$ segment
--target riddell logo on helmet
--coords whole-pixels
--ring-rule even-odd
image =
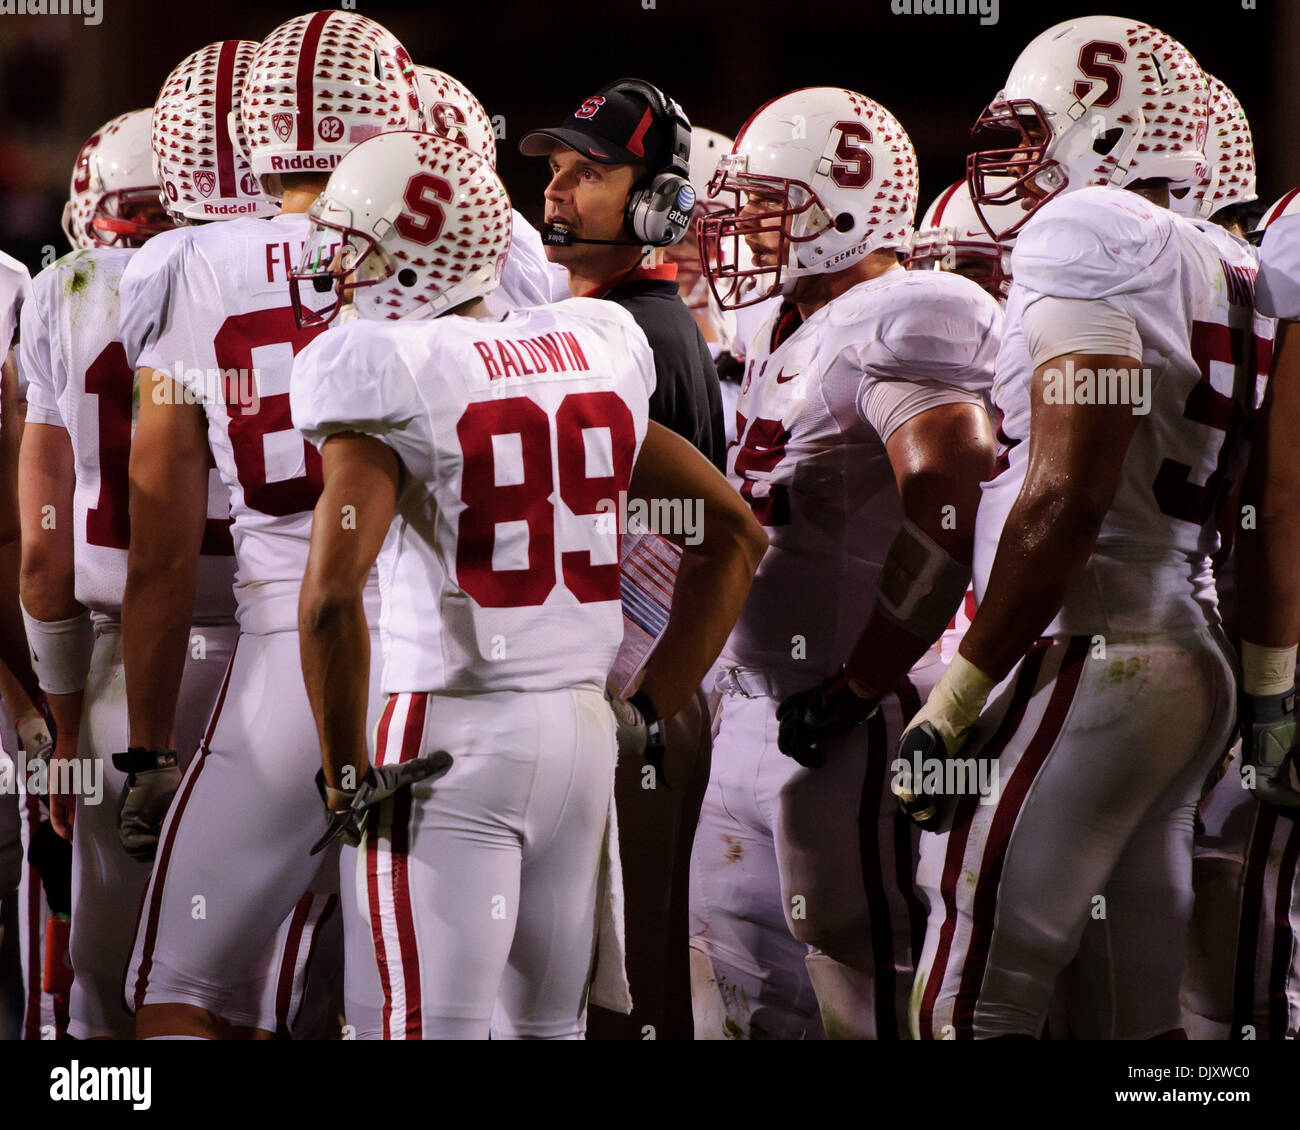
[[[340,154],[311,154],[299,153],[289,157],[272,156],[270,160],[272,172],[313,170],[328,171],[336,167],[340,159]]]
[[[200,203],[204,215],[239,215],[255,213],[259,206],[256,201],[219,204],[204,202]]]

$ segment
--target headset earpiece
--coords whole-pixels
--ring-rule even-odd
[[[679,242],[688,232],[696,196],[689,180],[689,161],[691,138],[691,124],[677,102],[670,100],[655,86],[640,79],[622,79],[609,85],[605,90],[630,90],[646,98],[657,120],[671,126],[672,136],[668,165],[652,171],[644,183],[630,193],[626,208],[627,223],[635,239],[655,247],[667,247]]]

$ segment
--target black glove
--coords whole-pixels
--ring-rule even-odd
[[[30,865],[37,870],[51,913],[71,915],[71,891],[72,845],[55,832],[50,820],[44,818],[39,825],[29,844],[27,858]]]
[[[115,768],[128,775],[122,794],[118,817],[119,838],[128,855],[141,862],[152,862],[155,857],[162,824],[182,777],[175,750],[149,750],[142,747],[130,747],[127,752],[113,754],[112,761]]]
[[[1290,771],[1297,738],[1296,691],[1294,687],[1284,694],[1263,696],[1240,693],[1238,701],[1238,720],[1242,741],[1242,773],[1246,774],[1247,766],[1254,769],[1254,785],[1250,790],[1256,798],[1276,809],[1283,815],[1294,818],[1300,809],[1300,796],[1290,784]]]
[[[666,744],[664,725],[647,693],[640,690],[629,699],[623,699],[607,687],[606,696],[616,720],[616,733],[619,756],[641,756],[654,768],[657,778],[663,781],[665,788],[671,788],[663,768],[663,761]]]
[[[316,776],[317,788],[326,807],[327,830],[310,850],[312,855],[322,852],[341,835],[353,846],[358,846],[366,829],[369,810],[401,790],[423,781],[439,779],[451,768],[454,759],[446,750],[438,751],[400,763],[368,768],[347,809],[337,811],[330,809],[327,802],[324,769],[319,770]]]
[[[950,756],[943,739],[931,722],[924,721],[906,732],[901,740],[891,779],[891,788],[903,812],[923,830],[937,832],[947,830],[956,805],[956,798],[941,794],[926,794],[923,790],[923,780],[913,781],[913,769],[917,764],[924,766],[936,761],[943,762]]]
[[[842,672],[823,681],[818,687],[789,696],[778,707],[776,716],[779,723],[778,744],[781,752],[808,768],[820,768],[826,761],[825,740],[844,734],[869,719],[879,707],[879,700],[862,696],[853,690],[847,675]]]

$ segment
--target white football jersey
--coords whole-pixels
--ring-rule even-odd
[[[120,618],[130,532],[128,459],[140,393],[118,335],[120,279],[135,250],[98,248],[74,251],[37,274],[23,310],[19,365],[29,378],[27,421],[66,428],[72,448],[76,479],[73,522],[76,597],[84,606],[113,619]],[[206,527],[193,617],[200,624],[229,623],[235,612],[229,494],[213,468],[209,475]]]
[[[1260,264],[1257,288],[1257,301],[1260,312],[1269,317],[1291,321],[1300,321],[1300,212],[1283,212],[1267,226],[1259,251]]]
[[[498,321],[448,316],[415,322],[354,322],[303,352],[293,366],[293,421],[317,445],[339,430],[374,435],[394,449],[406,469],[396,518],[379,558],[384,692],[545,690],[584,685],[602,688],[623,636],[617,509],[647,429],[648,399],[656,380],[652,354],[642,331],[619,305],[596,300],[572,299],[552,305],[521,310]]]
[[[139,268],[133,260],[123,279],[123,335],[139,353],[134,364],[169,374],[206,412],[209,444],[221,478],[230,491],[236,566],[235,593],[241,630],[259,634],[297,630],[297,603],[309,549],[312,512],[321,488],[320,456],[293,427],[289,404],[289,380],[294,355],[323,330],[319,327],[298,329],[290,303],[287,271],[298,263],[312,223],[304,214],[289,214],[270,219],[241,218],[191,229],[178,237],[159,236],[148,245],[166,240]],[[368,586],[368,613],[378,613],[378,592]]]
[[[1091,392],[1076,374],[1073,397],[1106,396],[1131,404],[1140,418],[1124,462],[1119,486],[1082,577],[1076,582],[1046,634],[1117,634],[1195,629],[1216,618],[1214,588],[1208,557],[1218,546],[1216,512],[1239,460],[1239,439],[1255,403],[1260,370],[1267,372],[1270,330],[1254,314],[1254,265],[1247,247],[1220,231],[1201,227],[1126,190],[1093,186],[1054,200],[1033,217],[1018,235],[1012,259],[1013,283],[993,394],[1003,452],[998,476],[986,484],[977,517],[974,590],[982,601],[1003,525],[1020,492],[1027,468],[1033,364],[1021,325],[1026,307],[1043,296],[1071,299],[1107,299],[1133,317],[1142,346],[1142,379]]]
[[[740,617],[722,653],[722,667],[763,667],[777,678],[781,695],[804,689],[836,671],[847,658],[873,608],[883,562],[905,516],[881,430],[888,430],[867,405],[877,385],[919,386],[933,398],[925,407],[952,401],[977,402],[992,380],[1002,317],[997,304],[973,282],[951,273],[905,271],[899,267],[858,285],[831,301],[800,325],[794,306],[777,308],[750,341],[737,410],[738,441],[727,450],[728,478],[752,507],[771,540]]]
[[[25,264],[0,251],[0,361],[4,360],[19,330],[20,314],[30,286],[30,276]],[[25,399],[27,394],[27,376],[20,365],[18,369],[18,396],[20,400]]]
[[[511,240],[500,285],[484,299],[490,311],[498,315],[517,309],[551,303],[569,298],[566,274],[548,261],[538,231],[516,210],[512,210]]]

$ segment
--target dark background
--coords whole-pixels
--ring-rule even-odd
[[[914,139],[921,167],[921,209],[962,171],[969,126],[1003,81],[1020,51],[1035,35],[1057,21],[1098,9],[1000,0],[997,24],[982,26],[977,15],[895,15],[890,0],[789,0],[783,3],[718,0],[464,0],[458,3],[357,0],[356,10],[384,24],[402,40],[415,60],[451,72],[477,93],[490,115],[503,115],[506,137],[499,141],[499,168],[518,208],[537,222],[545,179],[542,161],[518,156],[516,142],[532,127],[557,124],[587,95],[611,79],[630,74],[647,78],[679,101],[695,123],[732,135],[759,104],[787,90],[810,85],[841,85],[863,92],[893,110]],[[162,0],[100,0],[101,23],[88,27],[79,15],[1,15],[0,30],[0,246],[35,269],[68,249],[57,223],[79,144],[103,122],[125,110],[150,105],[166,73],[189,52],[220,38],[260,39],[282,21],[309,9],[305,3]],[[1268,203],[1300,181],[1300,151],[1289,141],[1300,98],[1300,4],[1292,0],[1181,2],[1165,1],[1105,7],[1154,24],[1185,42],[1204,67],[1237,91],[1251,120],[1260,157],[1260,197]]]

